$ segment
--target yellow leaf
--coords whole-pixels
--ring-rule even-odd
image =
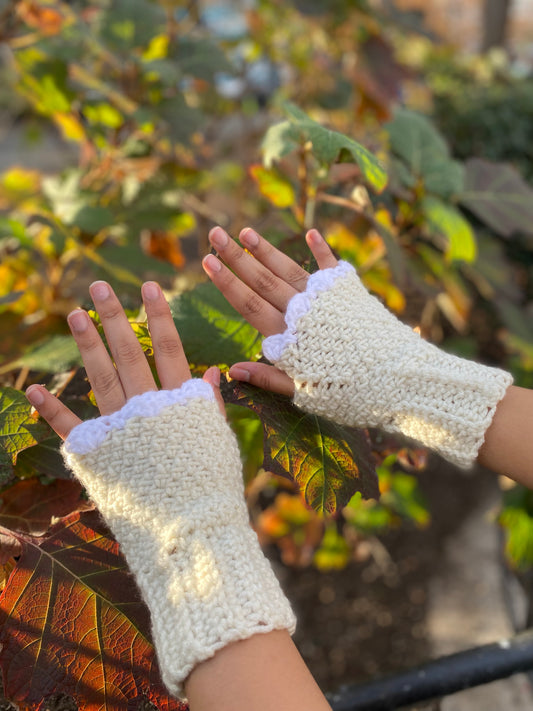
[[[35,193],[39,190],[41,177],[40,172],[33,170],[29,170],[19,167],[13,167],[2,175],[0,179],[0,184],[7,192],[16,196],[27,196]]]
[[[291,207],[296,202],[296,197],[293,185],[275,170],[266,168],[259,164],[255,164],[250,167],[250,174],[257,184],[260,191],[273,205],[280,208]]]
[[[53,112],[53,118],[60,128],[65,139],[80,142],[85,139],[85,132],[83,127],[79,120],[74,115],[61,112]]]
[[[164,58],[168,55],[169,37],[166,35],[158,35],[153,37],[147,49],[142,55],[143,61],[148,62]]]

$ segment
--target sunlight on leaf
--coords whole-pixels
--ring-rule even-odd
[[[475,261],[477,253],[477,246],[474,232],[467,220],[456,208],[432,197],[426,197],[422,202],[422,210],[432,230],[446,238],[447,242],[446,255],[449,260],[462,260],[468,262]]]
[[[356,491],[361,491],[365,497],[379,498],[379,491],[368,440],[365,431],[342,427],[330,421],[311,415],[307,415],[295,407],[289,399],[249,385],[233,381],[224,388],[224,396],[227,401],[253,410],[260,417],[264,431],[264,468],[294,480],[298,485],[304,499],[309,506],[319,513],[334,513],[344,506]]]

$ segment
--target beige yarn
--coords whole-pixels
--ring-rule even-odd
[[[287,311],[288,330],[283,334],[265,339],[263,349],[266,356],[295,381],[294,403],[302,409],[350,426],[379,427],[387,431],[401,433],[433,449],[452,462],[462,467],[470,467],[475,460],[498,403],[512,383],[512,378],[508,373],[447,354],[424,340],[410,328],[398,320],[374,297],[367,292],[353,268],[343,261],[335,268],[318,272],[310,277],[306,293],[295,296]]]
[[[183,697],[183,682],[195,666],[231,642],[276,629],[295,629],[295,618],[251,527],[243,495],[242,468],[236,439],[212,398],[206,399],[201,381],[188,381],[194,385],[185,399],[179,395],[171,405],[164,400],[180,391],[162,391],[138,396],[127,403],[128,412],[83,423],[75,429],[64,445],[64,458],[87,490],[113,531],[150,609],[154,641],[163,680],[171,693]]]

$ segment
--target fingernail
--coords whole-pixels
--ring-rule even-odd
[[[259,236],[252,228],[247,228],[241,232],[240,237],[240,241],[247,247],[251,249],[257,247],[259,243]]]
[[[315,245],[317,245],[323,241],[323,239],[318,230],[314,229],[311,229],[307,234],[308,240],[314,244]]]
[[[110,295],[110,290],[109,286],[106,282],[102,281],[96,281],[91,284],[90,288],[90,292],[93,298],[101,301],[107,299]]]
[[[203,265],[207,272],[216,273],[221,270],[221,264],[217,258],[213,255],[207,255],[203,260]]]
[[[205,378],[209,384],[216,387],[220,387],[220,380],[221,374],[219,368],[213,367],[208,369],[205,374]]]
[[[250,372],[242,367],[235,366],[230,368],[229,373],[230,377],[236,380],[248,382],[250,379]]]
[[[209,236],[209,240],[212,245],[218,250],[225,248],[228,245],[229,239],[228,235],[220,227],[216,227],[210,231]]]
[[[42,405],[45,399],[43,394],[40,389],[36,386],[30,386],[26,391],[26,396],[30,403],[35,407]]]
[[[147,282],[142,285],[142,295],[144,300],[154,301],[158,299],[160,295],[160,289],[158,284],[154,282]]]
[[[73,311],[67,316],[67,320],[70,327],[73,332],[79,333],[83,333],[87,329],[88,325],[88,318],[86,312],[80,309],[78,309]]]

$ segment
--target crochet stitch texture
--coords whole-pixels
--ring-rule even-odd
[[[379,427],[387,431],[401,433],[433,449],[452,462],[462,467],[470,467],[476,458],[497,406],[512,382],[512,376],[502,370],[482,365],[447,354],[424,340],[408,326],[402,323],[374,297],[368,293],[351,265],[341,261],[336,267],[319,271],[310,276],[305,292],[295,295],[289,302],[285,318],[286,332],[266,338],[263,343],[263,354],[295,381],[294,403],[302,409],[350,426]]]
[[[231,642],[276,629],[295,630],[295,618],[251,527],[243,494],[242,468],[236,439],[217,406],[210,385],[199,380],[190,380],[177,390],[144,393],[131,399],[119,412],[80,424],[70,434],[63,447],[65,460],[85,487],[113,531],[150,609],[154,642],[164,683],[173,694],[183,697],[183,682],[194,667]]]

